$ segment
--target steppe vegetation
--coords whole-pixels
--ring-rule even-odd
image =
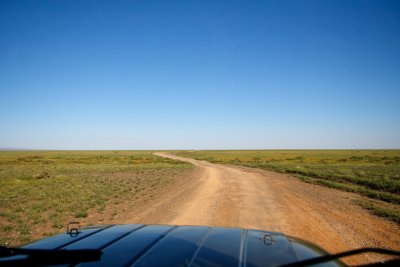
[[[67,223],[75,220],[88,222],[94,215],[96,224],[112,223],[116,215],[122,212],[121,204],[128,203],[129,209],[133,209],[156,195],[161,189],[172,185],[181,173],[191,168],[190,164],[154,156],[151,152],[141,151],[0,151],[0,245],[20,245],[42,237],[64,231]]]
[[[258,150],[248,151],[242,150],[240,151],[177,151],[176,155],[222,164],[228,164],[268,170],[293,175],[306,182],[313,183],[359,194],[365,197],[356,200],[358,204],[380,216],[386,217],[394,221],[400,222],[400,150],[277,150]]]

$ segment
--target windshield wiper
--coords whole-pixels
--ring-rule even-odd
[[[396,256],[400,256],[400,251],[397,251],[379,248],[364,248],[360,249],[357,249],[343,252],[335,254],[330,254],[323,256],[318,257],[309,259],[288,264],[280,266],[281,267],[291,267],[308,266],[326,262],[337,260],[337,259],[349,256],[356,255],[364,253],[368,253],[372,252],[382,254],[392,255]],[[391,263],[396,265],[392,265],[397,267],[399,263],[399,259],[395,259],[387,262],[387,265],[392,266]],[[377,263],[373,264],[367,265],[361,265],[364,266],[378,266],[386,263]]]
[[[85,262],[96,261],[100,260],[102,252],[99,250],[88,249],[74,250],[56,250],[34,249],[11,248],[0,246],[0,266],[30,266],[60,264],[71,264]],[[4,257],[10,257],[8,259]]]

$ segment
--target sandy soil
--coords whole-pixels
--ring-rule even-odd
[[[272,172],[221,165],[190,159],[183,158],[163,153],[157,153],[157,155],[189,162],[195,165],[195,170],[172,189],[135,211],[135,215],[124,223],[155,223],[185,225],[201,225],[239,227],[282,232],[286,234],[302,238],[313,242],[332,253],[362,247],[384,247],[400,250],[400,227],[396,224],[373,215],[351,202],[361,196],[320,186],[305,183],[294,177]],[[350,264],[358,264],[385,259],[385,257],[370,254],[365,256],[349,257],[344,261]]]

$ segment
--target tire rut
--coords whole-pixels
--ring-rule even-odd
[[[397,224],[375,216],[358,206],[353,204],[353,200],[361,196],[321,186],[305,183],[294,177],[278,173],[260,170],[239,168],[231,166],[214,164],[164,153],[154,153],[159,156],[189,162],[195,166],[192,176],[187,179],[170,192],[151,203],[134,219],[127,222],[133,222],[187,225],[200,225],[234,227],[249,228],[280,232],[308,240],[322,247],[332,253],[363,247],[382,247],[400,250],[400,228]],[[370,255],[350,257],[343,260],[349,264],[360,264],[387,259],[383,256]]]

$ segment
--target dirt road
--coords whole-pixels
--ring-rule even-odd
[[[301,182],[296,178],[287,175],[265,171],[259,171],[209,163],[192,159],[181,158],[173,155],[162,153],[156,155],[189,162],[196,166],[191,176],[179,184],[172,190],[147,205],[128,222],[157,223],[187,225],[204,225],[238,227],[260,229],[280,232],[309,240],[323,247],[330,252],[335,252],[367,246],[400,249],[400,227],[393,223],[370,214],[358,206],[351,203],[357,195]],[[346,263],[363,263],[383,258],[375,255],[347,258]]]

